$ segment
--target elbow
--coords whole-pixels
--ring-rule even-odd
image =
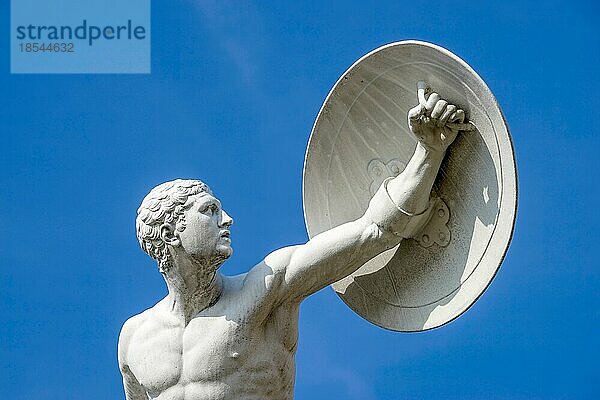
[[[379,251],[385,251],[399,244],[402,238],[392,232],[388,229],[384,229],[376,223],[365,217],[363,217],[364,223],[364,227],[362,231],[361,238],[361,243],[370,243],[376,246]]]

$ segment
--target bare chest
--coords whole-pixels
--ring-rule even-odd
[[[235,344],[248,335],[237,321],[229,321],[224,317],[206,317],[193,319],[186,327],[180,326],[163,326],[153,321],[148,322],[138,329],[134,336],[128,352],[128,360],[129,366],[138,380],[145,388],[158,390],[188,381],[207,381],[219,378],[219,374],[231,368],[235,361],[234,353],[240,353]]]
[[[282,345],[276,334],[272,334],[270,329],[263,327],[254,327],[246,321],[228,319],[225,315],[216,317],[196,317],[186,327],[176,326],[162,326],[154,322],[145,323],[135,334],[129,348],[128,359],[130,369],[151,397],[157,397],[168,391],[185,388],[201,390],[202,387],[213,388],[223,385],[227,387],[249,387],[250,382],[241,382],[251,376],[253,382],[258,383],[263,379],[271,381],[276,370],[282,370],[281,366],[288,365],[293,357],[293,352]]]

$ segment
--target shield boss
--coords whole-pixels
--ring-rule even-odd
[[[440,326],[456,318],[474,303],[487,287],[497,272],[511,239],[516,212],[517,197],[516,170],[511,139],[502,113],[493,95],[478,74],[462,60],[447,50],[425,42],[405,41],[383,46],[360,58],[339,79],[327,97],[316,119],[307,150],[303,175],[303,197],[306,226],[310,237],[363,215],[371,197],[385,178],[399,174],[412,156],[417,142],[408,129],[407,112],[418,103],[416,86],[418,81],[424,81],[443,98],[465,110],[467,118],[478,129],[461,133],[449,148],[433,189],[433,198],[438,199],[432,218],[422,232],[414,238],[404,240],[396,247],[376,256],[351,275],[333,284],[333,289],[351,309],[369,321],[384,328],[400,331],[420,331]]]

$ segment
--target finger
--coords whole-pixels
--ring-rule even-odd
[[[432,111],[437,103],[440,99],[440,96],[436,93],[432,93],[427,100],[427,102],[425,106],[427,111]]]
[[[447,127],[453,130],[458,131],[473,131],[477,129],[471,122],[466,122],[468,123],[447,123],[446,126]]]
[[[455,112],[457,108],[455,105],[449,104],[441,116],[438,121],[437,126],[440,127],[444,126],[448,120]]]
[[[426,110],[425,107],[420,104],[416,106],[409,110],[408,115],[409,121],[415,122],[420,119],[421,116],[424,115]]]
[[[444,112],[448,103],[447,101],[443,100],[439,100],[436,104],[432,112],[431,113],[431,117],[435,119],[438,118],[443,115]]]

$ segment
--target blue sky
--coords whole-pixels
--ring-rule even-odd
[[[599,242],[598,171],[600,114],[598,110],[600,51],[599,7],[594,1],[498,2],[315,2],[311,5],[298,2],[225,3],[189,1],[152,3],[152,73],[148,75],[10,75],[8,1],[0,3],[3,33],[0,37],[0,133],[2,137],[0,216],[0,399],[117,399],[123,397],[116,357],[117,335],[124,320],[160,300],[166,290],[153,262],[138,248],[134,226],[135,212],[143,196],[156,184],[178,177],[196,177],[208,182],[236,221],[232,231],[235,255],[222,269],[226,274],[240,274],[275,248],[307,240],[302,213],[301,182],[304,153],[313,121],[332,84],[359,57],[382,44],[405,39],[422,39],[444,46],[468,62],[485,80],[501,104],[514,140],[519,179],[519,208],[513,242],[495,280],[484,295],[466,314],[443,328],[417,334],[400,334],[377,328],[351,312],[329,288],[307,300],[301,308],[296,391],[296,399],[584,399],[600,397],[599,292],[600,276],[594,254]]]

